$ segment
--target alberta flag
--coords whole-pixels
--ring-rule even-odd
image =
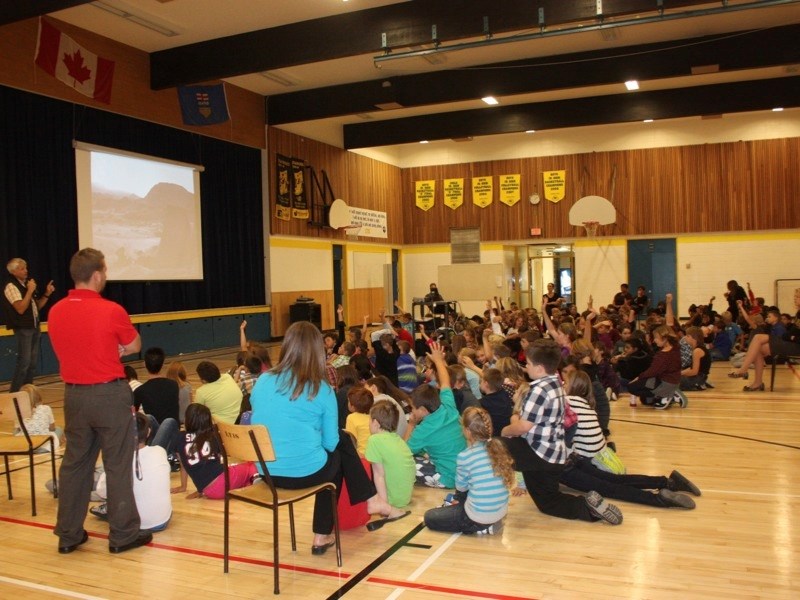
[[[187,125],[210,125],[226,122],[229,118],[224,88],[224,84],[220,84],[208,86],[184,86],[178,88],[178,93],[183,121]]]
[[[115,62],[98,56],[88,51],[62,32],[40,18],[39,25],[39,33],[35,58],[35,64],[49,74],[55,77],[80,93],[110,105],[112,84]]]

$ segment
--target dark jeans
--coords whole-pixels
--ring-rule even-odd
[[[147,446],[161,446],[169,455],[172,451],[172,446],[176,437],[176,434],[179,429],[179,423],[173,418],[166,418],[160,425],[153,415],[148,414],[147,417],[149,422],[150,432],[147,442]]]
[[[603,385],[599,381],[595,380],[592,383],[592,388],[595,399],[595,409],[598,419],[598,421],[604,435],[609,437],[610,433],[608,428],[610,417],[610,404]]]
[[[351,505],[366,501],[377,493],[375,486],[367,474],[349,435],[340,431],[340,440],[335,450],[328,454],[328,459],[325,465],[315,473],[301,477],[272,476],[272,479],[276,486],[288,489],[299,489],[327,482],[335,483],[337,491],[342,487],[342,480],[346,481]],[[316,495],[312,528],[315,534],[328,535],[333,531],[334,521],[330,492],[324,492]]]
[[[465,511],[463,499],[461,502],[447,506],[440,507],[427,510],[424,515],[424,521],[426,526],[430,529],[435,531],[454,532],[461,532],[466,534],[470,534],[487,528],[490,524],[484,524],[478,523],[469,518]]]
[[[591,512],[583,497],[561,493],[559,486],[559,480],[565,465],[546,462],[536,454],[525,439],[520,437],[501,438],[505,443],[515,463],[515,469],[521,471],[529,494],[540,511],[551,516],[567,519],[578,519],[588,521],[594,521],[599,520]]]
[[[54,533],[59,536],[61,547],[81,542],[91,492],[94,484],[94,473],[98,455],[101,450],[107,478],[107,501],[110,530],[109,546],[122,546],[135,540],[139,533],[140,521],[133,492],[133,456],[137,441],[135,422],[132,411],[133,398],[130,388],[125,380],[95,385],[66,385],[64,412],[66,425],[65,432],[68,441],[60,469],[58,515]]]
[[[38,328],[19,328],[14,330],[14,334],[17,342],[17,359],[16,366],[11,383],[10,392],[14,392],[19,391],[22,385],[33,383],[33,378],[37,367],[40,342],[40,332]]]
[[[585,492],[594,490],[605,497],[652,506],[666,507],[658,495],[646,490],[655,490],[668,487],[668,478],[661,476],[635,475],[618,475],[599,469],[593,465],[589,459],[582,458],[564,470],[561,475],[561,482],[573,489]]]

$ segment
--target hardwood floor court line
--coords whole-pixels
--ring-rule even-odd
[[[703,494],[710,493],[727,494],[749,496],[771,497],[782,498],[800,498],[800,494],[773,493],[759,492],[753,492],[738,490],[727,490],[703,489]]]
[[[375,569],[386,561],[409,541],[415,537],[425,527],[424,523],[420,523],[407,534],[386,551],[356,574],[340,588],[328,597],[328,600],[340,598],[369,576]]]
[[[454,533],[427,559],[408,577],[408,581],[415,581],[423,573],[461,536],[461,533]]]
[[[688,427],[658,423],[612,418],[611,421],[666,428],[687,431],[737,439],[788,448],[791,449],[800,450],[800,446],[771,441],[725,433],[696,429]]]
[[[536,600],[535,598],[489,592],[483,592],[472,590],[468,590],[437,585],[413,582],[409,581],[404,582],[376,577],[370,577],[367,582],[386,585],[400,585],[406,589],[398,590],[401,592],[409,589],[475,598],[484,598],[492,600]],[[390,598],[397,598],[400,594],[395,595],[390,595],[386,600]]]
[[[94,596],[54,587],[34,583],[23,580],[16,579],[3,576],[0,575],[0,582],[4,582],[13,585],[63,596],[85,600],[106,600],[104,597]]]

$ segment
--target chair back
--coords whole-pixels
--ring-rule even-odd
[[[268,431],[264,425],[234,425],[218,422],[216,426],[220,441],[228,460],[242,461],[258,463],[263,462],[270,462],[276,460],[273,446]]]
[[[32,417],[32,408],[29,393],[21,391],[10,393],[0,393],[0,423],[13,423],[12,427],[16,427],[25,431],[24,423],[24,419]]]

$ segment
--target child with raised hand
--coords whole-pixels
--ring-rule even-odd
[[[436,369],[438,389],[426,384],[418,386],[411,395],[412,409],[406,431],[405,438],[415,458],[417,466],[417,482],[431,487],[442,488],[451,488],[455,485],[456,457],[466,446],[459,421],[459,416],[442,347],[438,342],[432,342],[429,356]]]
[[[217,438],[213,429],[213,423],[210,410],[204,405],[193,403],[186,409],[185,420],[185,432],[178,432],[175,445],[183,467],[180,472],[181,482],[180,486],[171,489],[172,493],[186,492],[189,477],[197,490],[186,496],[187,500],[205,496],[212,499],[223,499],[225,492],[224,472]],[[229,466],[230,482],[231,489],[236,489],[251,485],[257,471],[253,463],[247,462]]]
[[[365,456],[371,463],[374,483],[379,496],[394,508],[402,508],[410,502],[416,477],[416,468],[413,456],[407,444],[395,431],[401,415],[397,406],[388,400],[380,400],[373,405],[369,413],[369,430],[371,434],[367,442]]]
[[[425,525],[432,530],[476,534],[496,534],[502,530],[502,521],[508,510],[509,490],[515,483],[514,462],[500,438],[492,438],[492,421],[488,413],[482,408],[470,407],[465,410],[462,418],[463,434],[467,442],[467,448],[458,454],[457,461],[455,504],[427,510],[424,516]]]
[[[374,398],[371,392],[363,386],[356,386],[351,388],[347,395],[349,413],[346,420],[345,430],[350,433],[355,437],[357,450],[360,456],[364,456],[366,451],[368,440],[370,436],[370,417],[369,412],[373,405]]]

